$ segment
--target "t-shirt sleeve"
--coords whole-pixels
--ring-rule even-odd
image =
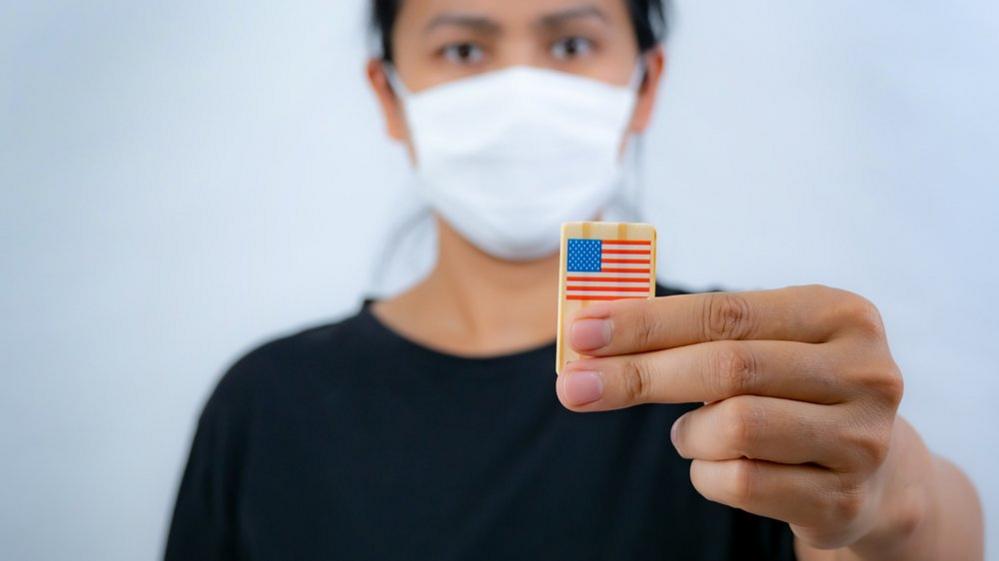
[[[241,410],[245,408],[241,398],[233,389],[231,370],[221,381],[208,401],[199,419],[176,500],[165,551],[165,561],[217,560],[224,561],[240,559],[239,534],[237,511],[240,482],[243,466],[247,417]]]

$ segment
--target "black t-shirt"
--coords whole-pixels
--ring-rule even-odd
[[[555,344],[503,356],[475,359],[448,355],[416,344],[386,327],[371,313],[368,299],[355,316],[268,343],[241,358],[222,378],[202,413],[176,503],[166,551],[167,561],[247,560],[504,559],[588,560],[592,559],[793,560],[792,534],[785,524],[712,503],[697,495],[689,480],[689,462],[679,457],[667,439],[673,420],[694,406],[648,405],[610,412],[582,414],[567,411],[555,397]],[[677,293],[659,286],[660,296]]]

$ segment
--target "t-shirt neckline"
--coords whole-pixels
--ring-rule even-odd
[[[361,309],[358,314],[370,327],[381,335],[387,337],[412,350],[434,359],[470,364],[492,364],[504,362],[513,362],[532,358],[549,352],[554,353],[556,346],[556,339],[544,343],[523,349],[499,354],[478,356],[474,355],[460,355],[431,347],[413,340],[387,325],[372,312],[371,306],[379,300],[371,296],[367,296],[363,298]]]

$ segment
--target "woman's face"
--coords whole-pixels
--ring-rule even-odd
[[[627,85],[635,72],[640,53],[626,0],[402,0],[392,36],[394,63],[399,75],[409,90],[415,92],[473,75],[517,65],[525,65],[567,72],[621,86]],[[387,83],[382,61],[372,60],[368,67],[369,78],[382,106],[391,137],[408,143],[409,136],[399,101]],[[644,55],[648,73],[629,130],[640,133],[647,126],[663,66],[663,51],[657,49]]]

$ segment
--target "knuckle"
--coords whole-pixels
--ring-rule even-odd
[[[629,403],[642,403],[647,402],[651,388],[651,375],[646,364],[639,360],[633,359],[626,361],[623,366],[622,375],[624,386],[624,394]]]
[[[908,536],[912,536],[925,521],[925,514],[928,508],[931,508],[926,497],[914,498],[915,508],[902,509],[896,520],[899,535]]]
[[[750,392],[755,388],[758,370],[755,355],[744,345],[733,343],[731,344],[720,345],[713,358],[714,373],[717,384],[716,390],[723,396],[732,396]]]
[[[872,470],[881,465],[887,458],[890,446],[891,429],[879,426],[855,431],[845,436],[843,440],[858,460],[859,465]]]
[[[885,393],[889,400],[889,405],[896,410],[901,404],[904,394],[904,381],[902,376],[899,372],[891,378],[890,386]]]
[[[746,505],[752,502],[755,494],[756,476],[757,467],[754,461],[750,460],[737,460],[733,462],[732,475],[728,481],[729,488],[728,490],[731,500],[734,505]]]
[[[827,506],[827,512],[831,522],[835,525],[845,525],[857,519],[862,513],[866,504],[865,494],[857,487],[849,487],[830,494]]]
[[[831,294],[841,292],[840,290],[831,287],[820,283],[815,283],[804,286],[803,289],[807,291],[816,296],[827,296]]]
[[[885,379],[879,387],[880,393],[894,409],[899,406],[904,394],[904,380],[901,372],[899,368],[893,364],[891,368],[886,371]]]
[[[853,472],[840,472],[835,474],[835,482],[819,495],[817,505],[820,510],[821,525],[833,534],[840,533],[850,526],[851,522],[862,516],[868,501],[867,488],[865,484],[865,475]]]
[[[743,296],[733,293],[715,293],[708,295],[705,301],[704,318],[704,339],[709,340],[743,339],[749,336],[751,331],[750,305]]]
[[[846,291],[844,291],[821,284],[810,284],[789,288],[797,291],[803,300],[816,301],[829,301],[837,298]]]
[[[883,319],[878,308],[869,300],[859,295],[843,291],[841,307],[845,321],[863,334],[880,340],[885,338]]]
[[[731,450],[740,456],[752,459],[756,444],[761,434],[765,429],[765,413],[748,399],[733,398],[725,401],[726,412],[724,416],[725,422],[725,437]]]
[[[634,344],[640,349],[653,349],[654,345],[661,327],[661,321],[658,315],[654,313],[651,309],[645,307],[635,315],[634,340]]]
[[[904,392],[904,381],[900,369],[893,363],[875,368],[872,372],[859,376],[859,383],[865,394],[886,405],[893,409],[897,408],[901,402]]]

